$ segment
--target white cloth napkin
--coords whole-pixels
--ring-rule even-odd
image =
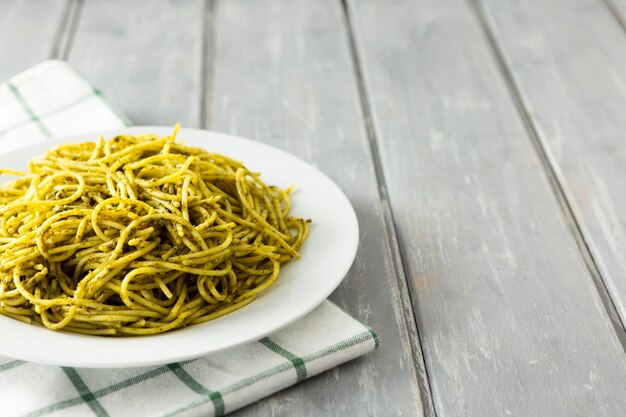
[[[326,301],[305,318],[270,336],[255,342],[189,361],[154,367],[119,369],[83,369],[48,366],[0,356],[0,417],[20,416],[198,416],[223,415],[337,365],[369,352],[378,347],[378,339],[373,330],[352,318],[331,302]],[[50,137],[127,126],[131,123],[95,89],[78,75],[64,61],[47,61],[16,76],[0,87],[0,152],[45,140]]]

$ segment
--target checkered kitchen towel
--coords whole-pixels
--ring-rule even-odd
[[[0,416],[133,416],[194,416],[223,415],[323,371],[373,350],[378,346],[377,336],[372,330],[350,317],[331,302],[326,301],[301,321],[259,341],[193,360],[156,367],[120,369],[79,369],[42,365],[0,356]],[[50,137],[124,126],[131,123],[107,101],[103,95],[78,76],[64,61],[47,61],[0,85],[0,151],[6,151],[26,144],[44,141]]]

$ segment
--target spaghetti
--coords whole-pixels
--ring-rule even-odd
[[[98,335],[139,335],[154,334],[210,320],[241,308],[274,283],[284,262],[299,257],[298,250],[307,236],[309,220],[290,216],[290,191],[267,185],[241,163],[224,156],[176,143],[178,124],[170,137],[120,135],[110,140],[62,145],[31,161],[28,174],[0,169],[1,173],[19,175],[18,179],[0,186],[0,314],[27,322],[36,321],[51,329]]]

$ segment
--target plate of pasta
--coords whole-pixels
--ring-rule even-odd
[[[312,166],[286,152],[248,139],[202,130],[143,126],[52,139],[0,155],[0,355],[52,365],[102,368],[148,366],[190,359],[262,338],[305,316],[329,296],[347,274],[358,248],[358,224],[352,205],[336,184]]]

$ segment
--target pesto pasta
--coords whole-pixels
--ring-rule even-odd
[[[217,318],[249,303],[277,280],[281,264],[299,256],[298,251],[308,233],[309,220],[290,216],[290,190],[264,184],[258,173],[251,172],[241,163],[226,156],[186,146],[176,141],[178,125],[169,137],[120,135],[109,140],[62,145],[29,162],[29,172],[0,170],[3,174],[18,175],[17,180],[0,185],[0,314],[27,322],[38,322],[50,329],[97,335],[140,335],[155,334]]]

